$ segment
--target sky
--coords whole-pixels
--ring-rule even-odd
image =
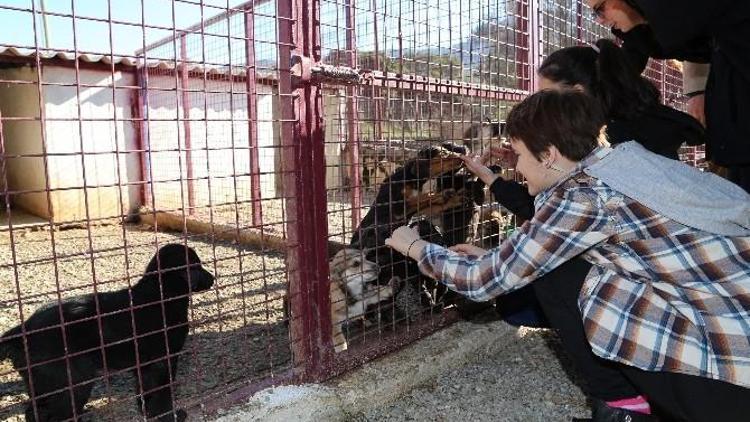
[[[227,5],[227,0],[204,0],[203,8],[197,5],[169,0],[45,0],[50,34],[50,49],[74,49],[74,24],[71,16],[56,16],[52,14],[71,15],[75,6],[75,43],[79,51],[102,53],[111,52],[132,55],[137,49],[142,48],[145,40],[146,44],[172,35],[172,28],[186,28],[201,21],[202,14],[206,18],[220,14]],[[7,8],[32,9],[32,0],[0,0],[0,24],[2,28],[0,35],[0,44],[6,45],[31,47],[35,46],[32,13],[28,11],[14,10]],[[42,20],[38,19],[37,29],[39,46],[44,46]],[[86,18],[107,19],[110,9],[112,20],[124,22],[110,25],[106,22],[100,22]],[[166,27],[170,29],[148,28],[141,27],[144,15],[148,26]],[[243,3],[243,0],[229,0],[229,8]],[[36,9],[40,11],[40,0],[36,0]]]
[[[45,0],[51,49],[73,50],[75,44],[78,51],[102,54],[132,55],[145,44],[173,36],[173,28],[179,29],[188,27],[222,12],[222,8],[237,6],[247,0],[203,0],[204,7],[200,7],[200,0],[181,1],[177,0]],[[506,4],[513,4],[513,0],[355,0],[357,7],[357,46],[359,51],[372,50],[376,43],[373,21],[378,20],[377,44],[381,51],[397,48],[399,40],[405,49],[443,48],[458,44],[469,36],[483,17],[503,15]],[[0,0],[0,46],[35,47],[33,26],[32,1],[36,1],[36,9],[40,10],[40,0]],[[346,20],[343,8],[344,0],[321,0],[321,39],[324,49],[346,49]],[[237,27],[238,22],[213,26],[208,32],[215,33],[202,39],[193,37],[194,49],[200,50],[201,46],[218,61],[226,61],[227,50],[232,49],[226,35],[241,36],[242,29]],[[256,49],[263,55],[275,48],[274,0],[256,9]],[[40,47],[44,47],[42,19],[37,15],[37,41]],[[94,21],[86,18],[107,19],[110,9],[112,19],[123,24]],[[168,52],[158,53],[168,59],[176,53],[171,46]],[[241,41],[234,56],[244,55]],[[142,26],[143,15],[147,26],[164,27],[156,28]],[[75,7],[75,32],[72,16]]]

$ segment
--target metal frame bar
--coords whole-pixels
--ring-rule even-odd
[[[148,69],[144,67],[135,71],[136,83],[140,88],[134,95],[135,99],[135,109],[132,116],[137,126],[137,148],[140,152],[139,156],[140,166],[140,181],[142,184],[139,190],[140,194],[141,204],[147,205],[152,197],[152,191],[149,182],[148,169],[150,165],[149,156],[145,151],[150,150],[149,141],[148,123],[145,113],[148,108],[148,91],[147,87],[148,81]],[[149,205],[153,206],[153,202]]]
[[[319,87],[313,84],[293,85],[291,66],[292,54],[319,60],[319,35],[316,20],[319,9],[318,0],[300,0],[292,3],[287,0],[277,0],[279,55],[279,92],[281,104],[281,128],[284,196],[286,197],[287,237],[289,249],[287,255],[287,268],[289,276],[289,301],[291,310],[290,335],[292,340],[294,368],[300,379],[309,380],[323,379],[328,375],[333,352],[331,334],[330,298],[328,286],[327,219],[325,180],[325,155],[322,121],[322,100]]]
[[[248,2],[244,14],[245,35],[246,69],[245,83],[246,87],[248,128],[248,136],[250,160],[250,184],[252,204],[252,224],[259,227],[263,225],[262,206],[262,195],[260,175],[258,134],[257,129],[257,102],[255,52],[254,41],[255,43],[254,14],[253,2]]]
[[[193,165],[192,152],[192,135],[190,113],[191,105],[188,69],[187,44],[186,35],[180,35],[180,61],[181,61],[179,81],[180,85],[182,108],[183,113],[182,118],[184,134],[184,144],[187,178],[187,186],[188,214],[193,215],[195,212],[195,194]]]
[[[352,227],[357,227],[361,218],[362,197],[361,188],[360,166],[359,139],[359,127],[357,115],[358,105],[357,96],[358,88],[354,86],[348,86],[346,90],[347,142],[349,158],[348,163],[349,167],[348,169],[350,184],[350,191],[352,208],[351,219],[351,223]],[[355,13],[355,0],[346,0],[346,45],[348,64],[353,70],[358,67],[356,50]]]

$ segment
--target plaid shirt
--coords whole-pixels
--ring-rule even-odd
[[[594,353],[604,358],[651,371],[669,371],[711,378],[750,387],[750,237],[726,237],[696,230],[662,216],[584,173],[582,169],[600,158],[596,152],[586,159],[566,178],[536,197],[536,214],[500,245],[480,257],[465,257],[431,243],[423,251],[418,263],[423,272],[473,300],[484,301],[524,286],[578,255],[593,264],[580,293],[578,301],[586,334]]]

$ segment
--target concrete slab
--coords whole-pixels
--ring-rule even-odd
[[[359,369],[324,384],[276,387],[260,391],[248,400],[246,404],[220,412],[215,422],[264,421],[343,421],[401,397],[418,386],[431,382],[441,374],[491,354],[497,353],[518,340],[517,329],[501,321],[480,324],[460,322],[419,341],[398,352],[366,364]]]
[[[37,227],[47,225],[49,222],[45,219],[29,213],[19,208],[12,208],[10,215],[12,224],[14,229],[21,229]],[[0,232],[7,231],[9,230],[9,217],[6,209],[2,208],[0,211]]]

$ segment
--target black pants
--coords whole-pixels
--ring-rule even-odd
[[[750,166],[746,165],[742,166],[732,166],[728,167],[728,179],[742,188],[747,192],[750,193]]]
[[[553,328],[558,331],[562,344],[576,368],[588,385],[586,393],[593,397],[609,401],[641,395],[647,396],[652,408],[664,421],[750,421],[750,389],[719,381],[688,375],[665,372],[650,372],[600,358],[594,355],[584,333],[582,319],[577,303],[577,299],[585,277],[592,265],[578,258],[564,264],[557,269],[532,283],[540,304]]]

